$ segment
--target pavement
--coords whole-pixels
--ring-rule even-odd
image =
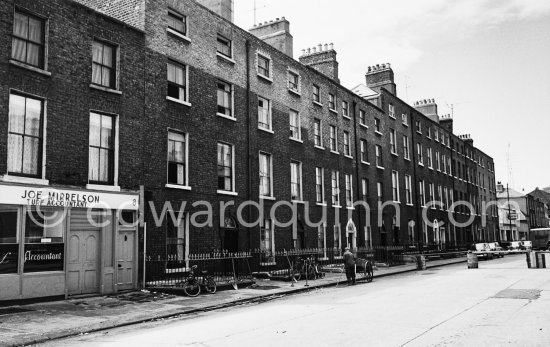
[[[266,280],[257,280],[255,285],[237,290],[229,290],[219,291],[213,295],[205,294],[193,298],[149,291],[139,291],[107,296],[78,297],[67,300],[0,307],[0,346],[18,346],[34,344],[72,336],[83,335],[114,328],[197,313],[206,312],[239,305],[268,301],[284,296],[303,292],[318,288],[340,285],[344,285],[345,276],[337,273],[327,273],[325,278],[309,281],[307,286],[303,280],[296,283]],[[376,285],[376,278],[417,271],[415,263],[392,267],[380,267],[374,274],[374,282],[365,285]],[[431,268],[460,263],[466,263],[466,257],[427,261],[427,268]]]

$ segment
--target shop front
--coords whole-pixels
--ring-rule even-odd
[[[0,184],[0,301],[56,296],[65,296],[81,294],[104,294],[137,288],[137,212],[139,208],[139,193],[122,193],[67,189],[9,184]]]

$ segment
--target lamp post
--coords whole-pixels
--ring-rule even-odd
[[[509,225],[511,233],[512,235],[513,229],[512,230],[511,216],[510,197],[509,193],[509,189],[508,182],[506,188],[507,192],[507,196],[508,212],[508,217]]]

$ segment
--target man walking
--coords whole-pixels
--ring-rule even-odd
[[[347,280],[348,284],[354,284],[354,286],[356,282],[355,277],[355,257],[352,252],[351,252],[349,247],[347,247],[346,246],[344,256],[343,254],[344,259],[344,263]]]

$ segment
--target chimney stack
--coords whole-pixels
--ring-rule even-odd
[[[273,20],[255,25],[248,31],[260,39],[271,45],[280,51],[293,58],[293,38],[290,32],[290,22],[283,17],[279,18]]]
[[[299,58],[300,63],[313,68],[317,70],[323,74],[339,83],[338,68],[339,65],[337,61],[337,53],[334,49],[334,43],[326,44],[319,44],[315,47],[302,50],[302,54]]]
[[[233,23],[234,21],[234,7],[233,0],[195,0],[200,4],[214,12],[225,19]]]
[[[502,183],[503,182],[498,181],[496,187],[496,189],[497,193],[501,193],[504,192],[504,187]]]
[[[386,63],[387,64],[378,64],[374,66],[369,66],[366,75],[366,83],[369,88],[379,93],[383,87],[385,89],[389,92],[394,95],[396,95],[396,85],[394,81],[394,74],[390,64]]]
[[[416,101],[413,105],[415,109],[423,114],[432,120],[437,123],[439,123],[440,119],[439,120],[437,105],[435,101],[435,99],[423,99],[425,100]]]
[[[453,133],[453,119],[451,115],[449,114],[445,115],[440,116],[439,121],[440,125],[447,131],[451,133]]]

